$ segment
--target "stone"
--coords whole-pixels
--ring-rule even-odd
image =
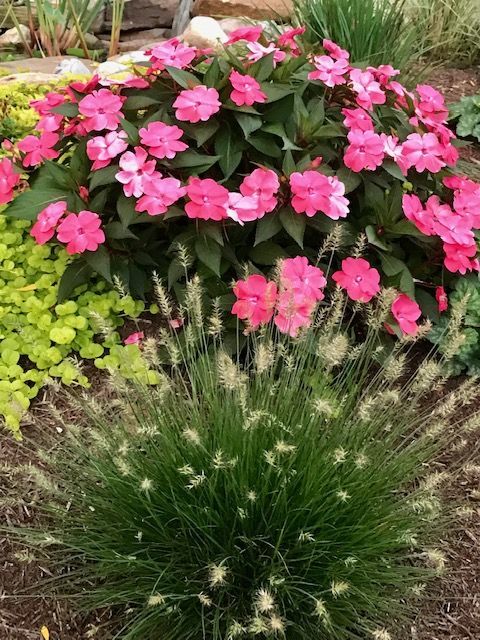
[[[194,16],[203,15],[218,17],[245,17],[256,20],[275,19],[279,18],[289,19],[293,14],[293,0],[195,0],[193,11]]]
[[[15,27],[7,30],[4,34],[0,36],[0,48],[17,47],[21,47],[24,41],[30,42],[30,31],[28,27],[20,23],[19,28],[21,33],[19,33],[18,29]]]
[[[160,27],[171,27],[179,0],[126,0],[125,5],[122,24],[122,31],[126,31],[155,28]],[[110,4],[106,10],[106,15],[105,26],[107,30],[111,28],[112,12]]]
[[[125,42],[128,41],[132,41],[143,40],[143,44],[149,42],[160,41],[169,37],[169,30],[166,28],[154,28],[150,29],[142,30],[132,32],[128,32],[122,33],[121,39]]]
[[[85,65],[83,61],[77,58],[67,58],[60,61],[55,69],[55,74],[60,76],[65,75],[91,75],[90,69]]]
[[[24,74],[28,73],[33,74],[54,74],[61,61],[73,59],[71,56],[53,56],[42,58],[24,58],[7,62],[0,62],[0,73],[11,74]],[[95,64],[88,60],[81,60],[87,69],[90,74]]]
[[[223,30],[215,19],[203,16],[197,16],[192,19],[186,29],[180,37],[187,44],[201,49],[206,48],[215,48],[219,47],[228,40],[228,36]]]
[[[100,77],[105,78],[120,73],[124,73],[130,71],[129,67],[124,64],[118,62],[113,60],[108,60],[97,66],[96,72]]]
[[[224,32],[228,35],[237,29],[245,27],[249,25],[248,21],[237,18],[225,18],[221,20],[220,19],[219,23]]]
[[[150,57],[146,55],[143,50],[134,50],[122,55],[117,56],[117,62],[121,64],[128,65],[149,61]]]

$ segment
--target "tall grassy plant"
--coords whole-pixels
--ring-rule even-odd
[[[408,0],[406,7],[410,18],[420,26],[423,39],[423,48],[427,55],[435,60],[443,60],[456,65],[460,64],[469,65],[480,60],[480,3],[476,0]]]
[[[74,594],[86,609],[115,606],[118,636],[126,640],[224,640],[284,637],[294,640],[390,639],[386,626],[396,624],[406,611],[405,602],[419,594],[444,565],[444,555],[438,544],[445,518],[436,490],[447,475],[436,470],[435,459],[446,443],[449,420],[455,423],[457,407],[469,404],[477,391],[470,381],[431,408],[424,399],[443,383],[442,363],[427,359],[411,379],[406,373],[401,341],[389,354],[377,344],[377,334],[392,300],[389,290],[382,294],[378,309],[370,312],[363,343],[353,349],[341,325],[345,300],[337,290],[328,313],[319,309],[313,328],[294,341],[269,328],[247,336],[243,363],[231,358],[223,334],[223,319],[216,305],[208,318],[202,312],[202,290],[196,277],[187,284],[182,329],[162,330],[158,339],[144,342],[143,355],[151,363],[168,362],[157,388],[128,387],[114,379],[103,406],[98,398],[81,398],[78,403],[87,414],[81,428],[64,423],[68,439],[44,459],[50,472],[31,472],[52,501],[40,501],[52,526],[25,534],[65,569],[57,586],[61,594]],[[173,327],[181,325],[160,283],[156,283],[159,304]]]
[[[112,10],[112,20],[110,41],[109,50],[109,56],[117,55],[119,45],[125,2],[125,0],[111,0]]]
[[[308,27],[307,36],[313,41],[321,41],[325,38],[332,40],[350,52],[351,61],[356,64],[367,64],[376,66],[387,62],[400,69],[405,69],[417,50],[418,34],[414,22],[407,21],[404,9],[405,0],[295,0],[295,11],[297,20]]]

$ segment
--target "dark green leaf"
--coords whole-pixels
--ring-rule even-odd
[[[274,52],[272,52],[251,65],[248,72],[260,82],[264,81],[271,76],[274,69]]]
[[[10,205],[6,209],[3,214],[10,217],[28,220],[35,220],[37,215],[47,206],[52,203],[61,200],[67,200],[67,195],[64,190],[58,189],[31,189],[18,195]]]
[[[278,215],[274,214],[267,214],[257,222],[255,240],[254,246],[255,246],[273,237],[281,230],[282,226]]]
[[[337,123],[329,123],[331,124],[326,124],[319,127],[314,132],[315,137],[320,138],[324,137],[328,138],[335,137],[345,137],[345,128],[341,124]]]
[[[128,198],[122,193],[119,197],[117,201],[117,211],[123,227],[128,227],[136,218],[139,214],[135,211],[136,199],[134,198]]]
[[[176,282],[185,275],[185,271],[184,267],[176,257],[170,263],[168,269],[168,287],[170,290],[174,283]]]
[[[114,221],[109,223],[105,227],[105,232],[108,239],[124,239],[128,238],[133,239],[138,239],[138,237],[134,234],[126,227],[122,223],[118,221]]]
[[[220,130],[215,139],[215,152],[219,158],[218,162],[225,178],[229,178],[241,162],[242,156],[242,152],[238,148],[237,139],[232,133],[229,124],[227,122]]]
[[[202,146],[206,142],[216,133],[220,126],[218,121],[214,119],[210,119],[208,122],[204,123],[189,124],[185,123],[181,123],[181,127],[189,137],[194,139],[196,142],[198,147]]]
[[[288,257],[288,255],[280,245],[267,241],[259,244],[249,251],[249,255],[253,262],[262,265],[274,265],[278,259]]]
[[[69,167],[62,165],[57,162],[46,160],[41,172],[45,171],[52,178],[52,182],[57,187],[69,190],[74,190],[76,186],[75,180]]]
[[[294,94],[290,94],[280,100],[278,100],[271,106],[265,110],[264,117],[265,120],[271,122],[286,122],[291,119],[294,112]]]
[[[68,265],[60,280],[57,297],[58,302],[60,303],[69,298],[72,292],[79,286],[88,282],[93,272],[91,267],[81,258]]]
[[[204,76],[204,84],[208,87],[214,88],[217,84],[220,79],[222,74],[219,63],[218,58],[215,56],[210,64],[208,69]]]
[[[353,191],[361,184],[362,180],[360,174],[354,172],[342,165],[336,173],[337,178],[345,185],[345,193],[347,194]]]
[[[293,209],[285,207],[281,210],[279,214],[282,225],[285,230],[295,241],[302,249],[306,225],[306,219],[304,215],[295,213]]]
[[[79,115],[79,111],[78,104],[67,102],[51,109],[51,112],[63,115],[64,116],[73,118]]]
[[[251,134],[262,126],[262,117],[238,112],[235,112],[235,117],[242,130],[244,134],[247,140]]]
[[[369,243],[385,251],[391,251],[391,249],[388,245],[384,243],[378,235],[375,229],[372,225],[368,225],[365,230],[367,238]]]
[[[108,185],[116,183],[115,176],[119,169],[118,165],[110,165],[110,166],[100,169],[91,173],[90,176],[89,190],[92,191],[100,186]]]
[[[204,235],[198,238],[195,243],[195,251],[198,259],[217,275],[220,275],[221,249],[219,245],[211,237]]]
[[[384,272],[387,276],[393,276],[401,272],[407,268],[405,263],[401,260],[390,255],[380,254],[381,264],[382,262],[382,268]]]
[[[398,165],[392,160],[386,160],[383,162],[382,167],[385,171],[402,182],[406,180],[406,179]]]
[[[145,109],[154,105],[158,105],[159,101],[147,94],[145,95],[137,95],[129,96],[122,106],[125,111],[136,111]]]
[[[272,139],[265,136],[261,136],[251,136],[248,141],[253,147],[265,155],[276,158],[278,158],[282,156],[281,150],[277,144]]]
[[[190,89],[196,86],[201,84],[197,77],[191,73],[184,70],[169,66],[166,66],[165,69],[175,82],[185,89]]]
[[[287,150],[284,156],[282,166],[282,170],[284,174],[288,177],[294,172],[296,171],[296,167],[291,150]]]
[[[286,97],[288,95],[294,95],[292,87],[288,85],[284,85],[269,83],[263,83],[261,86],[261,90],[266,94],[267,98],[266,104],[271,103]]]
[[[211,156],[199,153],[190,149],[179,154],[168,163],[175,168],[183,168],[202,169],[202,172],[207,170],[213,166],[219,159],[219,156]]]
[[[137,127],[127,120],[123,118],[120,119],[120,124],[122,128],[127,134],[129,143],[133,146],[139,144],[139,135]]]
[[[83,256],[88,265],[97,273],[99,274],[109,282],[112,282],[110,254],[104,245],[100,245],[96,251],[86,251]]]

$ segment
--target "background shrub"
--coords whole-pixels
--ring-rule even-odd
[[[41,487],[53,490],[53,502],[42,501],[52,527],[28,534],[40,547],[50,540],[47,552],[64,569],[57,587],[63,595],[72,592],[86,609],[114,605],[124,640],[164,639],[175,640],[275,637],[306,639],[390,638],[384,625],[397,625],[408,600],[425,589],[425,582],[443,568],[446,559],[437,546],[444,517],[437,493],[445,474],[435,472],[433,461],[444,445],[449,414],[475,395],[475,386],[465,386],[462,393],[449,395],[432,410],[420,399],[441,383],[442,364],[426,360],[406,386],[399,384],[406,362],[398,348],[384,358],[383,368],[371,360],[383,352],[374,346],[391,294],[384,292],[379,311],[370,311],[370,326],[361,345],[351,350],[347,336],[337,330],[344,301],[337,292],[330,314],[295,342],[266,331],[250,335],[247,362],[240,366],[227,355],[221,334],[222,320],[216,309],[210,317],[203,317],[198,280],[188,283],[184,333],[162,332],[158,343],[153,339],[143,345],[147,362],[156,360],[158,346],[169,353],[175,365],[155,389],[122,385],[115,377],[103,410],[100,397],[79,399],[79,405],[86,406],[88,427],[68,428],[69,438],[46,463],[51,472],[40,478]]]
[[[461,137],[472,137],[480,142],[480,95],[462,97],[459,102],[455,103],[449,107],[450,119],[455,122],[457,135]]]

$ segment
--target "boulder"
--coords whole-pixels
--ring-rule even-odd
[[[166,28],[151,28],[153,29],[139,30],[141,31],[127,32],[121,34],[122,42],[141,40],[143,40],[144,44],[148,42],[160,41],[169,37],[169,30]]]
[[[125,5],[122,24],[122,31],[126,31],[146,29],[161,27],[171,27],[179,0],[126,0]],[[111,28],[112,14],[111,5],[107,5],[106,14],[105,26],[107,30]]]
[[[248,21],[237,18],[225,18],[220,20],[219,19],[219,23],[224,32],[228,35],[232,32],[240,28],[247,27],[250,23]]]
[[[184,42],[199,49],[210,48],[215,48],[220,46],[228,40],[228,36],[223,30],[218,22],[213,18],[202,16],[197,16],[192,19],[181,37]]]
[[[247,17],[256,20],[274,19],[281,18],[289,19],[293,14],[293,0],[195,0],[193,8],[193,13],[195,16],[199,15],[219,17]]]
[[[21,47],[24,41],[30,42],[30,31],[28,27],[20,23],[19,27],[21,34],[16,27],[9,29],[4,33],[0,37],[0,48]]]

